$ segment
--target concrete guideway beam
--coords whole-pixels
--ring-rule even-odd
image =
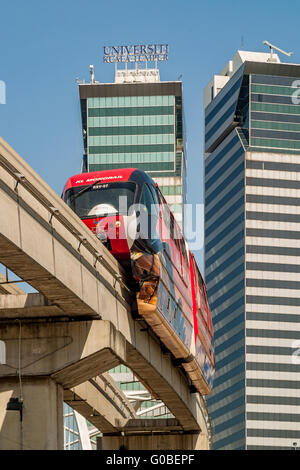
[[[17,371],[21,369],[22,376],[49,376],[64,388],[71,388],[84,382],[126,361],[126,341],[122,334],[116,331],[112,324],[107,321],[96,320],[87,322],[62,322],[56,323],[34,322],[29,321],[21,325],[21,332],[19,323],[0,323],[0,336],[6,347],[6,364],[0,364],[0,377],[14,377]],[[21,365],[19,362],[21,357]]]
[[[56,305],[53,304],[41,294],[37,293],[32,293],[26,294],[23,292],[16,295],[14,294],[0,295],[0,320],[15,318],[44,318],[46,319],[53,316],[62,316],[64,312]]]
[[[24,292],[17,284],[11,283],[7,283],[6,280],[6,276],[4,276],[1,272],[0,274],[0,294],[11,294],[15,295],[18,294],[24,294]]]
[[[114,433],[104,432],[102,437],[97,437],[97,448],[104,450],[118,450],[122,446],[129,450],[154,450],[209,450],[208,434],[195,431],[183,431],[179,422],[175,418],[159,419],[130,419],[124,427],[120,431],[118,436]]]
[[[0,138],[0,195],[1,201],[0,224],[0,261],[22,279],[30,284],[50,301],[58,306],[67,315],[101,315],[103,310],[117,298],[119,303],[126,311],[133,300],[118,279],[124,278],[124,272],[116,260],[103,245],[65,203],[59,197],[4,141]],[[107,301],[99,303],[104,292]],[[99,282],[104,291],[99,293]]]
[[[168,432],[146,433],[141,433],[143,432],[130,435],[108,436],[106,435],[97,439],[97,450],[118,450],[121,448],[128,450],[205,450],[209,450],[207,435],[202,433],[172,433]]]
[[[172,366],[169,356],[163,354],[157,341],[149,335],[148,331],[141,331],[138,322],[132,322],[132,335],[131,342],[127,341],[123,334],[115,328],[111,322],[102,320],[70,322],[33,322],[29,320],[18,323],[12,321],[4,323],[0,322],[0,337],[6,346],[6,359],[5,364],[0,365],[0,377],[13,377],[20,368],[23,376],[49,376],[65,389],[70,389],[85,382],[114,367],[121,363],[126,364],[150,389],[154,391],[176,417],[180,423],[183,430],[198,430],[205,429],[205,423],[197,396],[190,394],[185,379],[176,368]],[[21,364],[18,363],[21,356]]]
[[[179,422],[174,418],[149,418],[145,419],[130,419],[122,429],[120,429],[121,432],[127,435],[134,433],[141,432],[147,433],[160,432],[175,432],[179,431],[182,432],[182,428]],[[104,435],[108,435],[108,433],[103,433]]]
[[[89,421],[98,429],[105,433],[117,433],[119,428],[123,428],[127,424],[129,420],[137,418],[135,411],[123,392],[117,386],[108,373],[105,373],[100,376],[94,378],[69,390],[64,390],[64,401],[77,411]]]
[[[25,294],[18,296],[10,295],[4,296],[0,296],[0,318],[12,319],[15,316],[20,314],[20,318],[32,318],[33,313],[40,318],[44,314],[49,313],[48,308],[56,308],[46,305],[50,303],[40,294]],[[44,373],[50,372],[42,369],[43,359],[42,355],[51,353],[50,346],[55,349],[65,347],[73,333],[68,333],[63,334],[63,330],[69,329],[72,324],[75,332],[75,324],[57,323],[53,323],[47,328],[46,339],[41,332],[43,323],[40,323],[40,328],[35,327],[35,333],[40,338],[32,348],[36,351],[40,351],[41,357],[36,356],[29,359],[30,364],[38,358],[38,369]],[[163,391],[160,395],[161,399],[171,407],[172,405],[170,398],[174,392],[171,385],[168,391],[166,385],[161,380],[159,375],[155,374],[152,367],[141,362],[139,354],[137,354],[134,348],[127,347],[127,353],[126,357],[123,355],[121,362],[127,362],[130,366],[153,391],[163,389]],[[133,343],[137,342],[141,349],[143,345],[143,354],[147,356],[150,363],[155,361],[165,379],[174,380],[174,372],[172,378],[170,375],[171,366],[167,357],[162,354],[159,345],[153,340],[149,342],[147,331],[141,331],[137,324],[132,322],[132,339]],[[74,385],[74,380],[84,380],[79,378],[79,373],[82,368],[84,371],[83,362],[78,368],[77,361],[80,357],[76,357],[74,364],[70,364],[66,369],[57,373],[54,377],[66,386],[67,384],[67,375],[70,378],[71,371],[73,371],[73,383],[68,383],[69,386]],[[99,359],[105,366],[108,362],[112,367],[120,362],[116,358],[111,356],[109,351],[106,350],[99,353]],[[29,348],[31,343],[33,345],[34,339],[25,338],[26,332],[26,328],[31,324],[22,320],[23,324],[22,328],[23,344]],[[181,411],[177,400],[175,410],[177,415],[185,414],[186,403],[180,405]],[[10,344],[16,352],[17,350],[17,333],[18,325],[14,324],[16,330],[14,344],[9,338],[5,343]],[[191,399],[191,395],[186,392],[185,402]],[[28,370],[24,369],[25,364],[23,358],[23,373],[32,373]],[[185,425],[189,426],[191,422],[188,418]],[[16,357],[13,366],[17,368]],[[83,323],[78,323],[81,329],[83,328]],[[1,337],[4,338],[4,334],[0,330]],[[10,363],[9,354],[8,352],[8,364]],[[59,329],[59,335],[55,332]],[[52,335],[52,341],[48,337]],[[88,379],[89,376],[82,377]]]
[[[79,385],[120,363],[127,365],[152,392],[154,396],[161,399],[178,420],[184,431],[199,431],[205,429],[206,424],[200,397],[196,394],[191,394],[187,381],[179,369],[174,367],[169,356],[163,354],[159,342],[150,331],[144,329],[131,317],[132,298],[117,276],[124,276],[122,269],[108,251],[55,193],[4,141],[0,138],[0,196],[1,200],[0,223],[0,261],[26,282],[31,283],[45,298],[33,297],[24,301],[15,299],[10,303],[19,309],[14,313],[7,300],[3,299],[1,317],[6,319],[6,325],[0,324],[0,340],[6,341],[8,363],[14,357],[13,363],[9,366],[0,365],[0,374],[9,378],[18,370],[17,358],[10,354],[12,343],[18,351],[18,328],[21,323],[13,323],[15,318],[22,321],[22,334],[28,332],[22,341],[26,361],[22,359],[22,370],[28,377],[42,373],[49,376],[66,389]],[[98,327],[89,325],[95,323],[104,324],[105,320],[110,323],[114,335],[124,338],[118,344],[123,344],[125,350],[118,351],[110,346],[105,349],[92,333]],[[46,324],[41,318],[47,315],[47,308],[53,318]],[[79,338],[78,351],[74,345],[73,335]],[[72,317],[73,323],[62,322],[67,317]],[[8,336],[15,327],[14,336]],[[41,319],[40,323],[34,322],[34,318]],[[93,368],[90,360],[94,353]],[[1,371],[6,366],[5,375]]]
[[[124,413],[125,403],[117,410],[117,406],[114,407],[115,414],[105,406],[99,391],[110,385],[110,394],[113,395],[112,384],[108,379],[95,377],[99,374],[114,367],[125,360],[126,346],[124,337],[116,331],[111,323],[98,320],[90,322],[59,323],[29,322],[22,324],[14,322],[0,324],[0,334],[6,350],[5,364],[0,364],[0,450],[27,449],[39,450],[46,449],[63,449],[63,399],[65,394],[67,401],[73,400],[74,396],[86,403],[84,414],[93,410],[99,415],[97,424],[107,431],[115,430],[113,424],[119,424],[123,414],[124,425],[129,417],[136,417],[128,402],[127,415]],[[7,410],[7,404],[11,398],[18,398],[22,403],[22,418],[18,411]],[[114,399],[118,395],[119,403],[122,399],[121,392],[116,391]],[[92,382],[85,382],[93,377]]]

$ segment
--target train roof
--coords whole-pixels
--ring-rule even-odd
[[[107,182],[122,181],[129,181],[133,173],[137,172],[137,173],[146,175],[147,179],[149,176],[144,172],[136,168],[122,168],[116,169],[81,173],[71,176],[67,181],[64,187],[64,191],[72,187],[80,186],[93,183],[93,181],[97,181],[99,179],[107,180]]]

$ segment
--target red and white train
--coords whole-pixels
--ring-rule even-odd
[[[194,387],[203,395],[210,394],[215,369],[214,360],[213,331],[211,313],[208,305],[205,284],[193,256],[169,207],[159,189],[149,175],[142,171],[134,168],[129,168],[78,174],[68,179],[63,190],[62,198],[106,246],[130,274],[135,287],[139,313],[186,371]]]

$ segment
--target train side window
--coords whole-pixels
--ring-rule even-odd
[[[172,215],[170,215],[170,238],[175,241],[175,230],[174,219]]]
[[[199,288],[201,292],[201,294],[205,300],[205,293],[204,288],[203,281],[202,277],[198,271],[197,275],[198,273],[198,280]]]
[[[156,195],[157,200],[158,198],[159,204],[162,204],[162,200],[160,194],[160,192],[157,186],[154,186],[154,190]]]
[[[160,201],[158,195],[156,191],[156,188],[152,185],[151,184],[150,188],[154,201],[154,202],[156,206],[157,213],[159,213],[159,207]]]
[[[187,266],[188,266],[188,259],[187,255],[185,242],[182,236],[180,239],[181,250],[182,254]]]
[[[165,225],[167,230],[170,232],[170,212],[168,206],[164,203],[162,201],[161,209],[162,207],[162,212]]]
[[[165,211],[166,213],[165,207],[166,205],[163,197],[158,187],[159,186],[155,186],[154,188],[156,196],[157,199],[160,207],[160,213],[164,218],[164,219],[166,218],[164,214]],[[168,226],[169,228],[169,223]]]
[[[178,234],[177,229],[175,223],[174,217],[171,213],[170,222],[170,238],[174,241],[177,248],[180,253],[180,246]]]
[[[208,315],[205,307],[204,306],[204,311],[202,307],[204,305],[208,306],[205,285],[204,281],[198,269],[196,268],[195,273],[196,271],[198,288],[198,293],[197,297],[199,298],[198,303],[199,301],[199,308],[201,311],[203,316],[204,316],[206,324],[208,323]]]

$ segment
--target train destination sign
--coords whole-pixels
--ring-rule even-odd
[[[104,52],[103,61],[104,63],[135,62],[160,61],[164,61],[168,60],[168,44],[147,44],[149,45],[110,46],[104,46]]]

